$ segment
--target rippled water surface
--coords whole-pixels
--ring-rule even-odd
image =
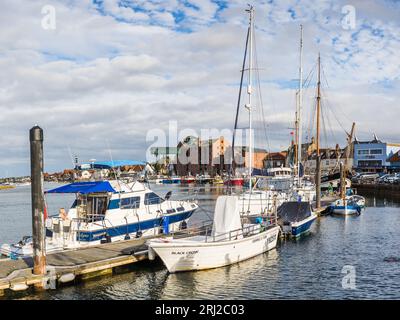
[[[129,271],[109,277],[104,277],[56,290],[32,295],[16,295],[15,298],[32,299],[280,299],[346,299],[350,298],[373,299],[400,299],[400,201],[368,196],[367,207],[359,217],[342,218],[338,217],[321,217],[315,222],[309,235],[297,241],[282,241],[276,249],[247,261],[227,267],[204,271],[169,274],[160,261],[145,261],[132,266]],[[31,233],[30,187],[20,187],[15,189],[0,191],[0,243],[17,241],[24,235]],[[207,187],[199,188],[186,188],[182,186],[152,186],[161,195],[172,189],[176,198],[192,198],[195,190],[199,190],[197,197],[202,209],[195,213],[192,221],[199,221],[207,218],[213,210],[216,197],[224,191]],[[47,201],[51,215],[56,213],[59,207],[69,208],[74,196],[48,195]],[[342,289],[343,266],[353,266],[356,272],[355,289]],[[47,184],[47,188],[55,186]]]

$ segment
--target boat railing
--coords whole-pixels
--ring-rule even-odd
[[[211,220],[207,220],[194,224],[187,228],[182,230],[178,230],[169,233],[175,238],[183,238],[191,236],[202,235],[206,235],[211,232],[212,228],[212,225],[213,221]]]
[[[205,243],[206,242],[219,242],[237,240],[241,238],[243,238],[259,233],[269,227],[266,226],[261,224],[251,224],[251,225],[236,229],[225,233],[219,234],[217,236],[214,234],[209,237],[206,235]]]
[[[276,225],[274,218],[273,221],[271,220],[266,223],[257,224],[253,224],[246,226],[224,233],[216,235],[212,233],[212,221],[206,221],[199,225],[183,230],[170,233],[175,239],[180,239],[189,237],[200,236],[205,236],[204,242],[219,242],[236,240],[242,237],[244,238],[250,235],[256,234]]]
[[[71,231],[77,233],[80,240],[80,234],[83,230],[79,227],[83,223],[92,223],[101,222],[100,226],[102,226],[103,230],[110,229],[117,230],[115,226],[111,223],[112,222],[103,215],[95,214],[91,214],[90,217],[82,217],[74,218],[70,219],[70,218],[66,219],[58,216],[57,215],[48,217],[52,219],[58,220],[58,224],[61,220],[63,224],[63,236],[64,240],[68,240],[71,235]],[[76,230],[71,229],[75,222]],[[109,226],[106,226],[106,222],[108,222]],[[67,234],[67,239],[65,239],[65,234]],[[54,222],[52,222],[52,223],[54,227]],[[67,222],[67,225],[64,223]]]

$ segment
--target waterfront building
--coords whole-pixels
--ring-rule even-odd
[[[337,145],[335,149],[320,149],[321,161],[321,171],[323,175],[332,173],[338,171],[340,162],[346,163],[346,148],[341,148]],[[316,171],[317,155],[316,151],[313,151],[311,154],[307,155],[304,165],[305,173],[308,174],[315,174]],[[351,169],[353,165],[353,158],[350,157],[347,161],[347,167]]]
[[[232,154],[232,147],[230,142],[222,136],[218,138],[202,140],[198,137],[188,136],[180,142],[177,147],[176,170],[176,174],[180,176],[197,175],[209,175],[211,176],[227,174],[230,170]],[[248,147],[238,146],[235,149],[235,167],[237,171],[244,172],[248,165],[250,155]],[[264,169],[264,161],[267,155],[267,150],[259,148],[253,148],[253,168]]]
[[[400,168],[400,150],[394,153],[390,156],[389,156],[388,160],[390,167],[390,169],[399,170]]]
[[[200,140],[200,138],[192,136],[189,136],[179,142],[177,147],[176,170],[177,175],[182,176],[208,174],[212,176],[217,174],[220,175],[229,171],[230,161],[225,157],[230,157],[231,149],[231,144],[223,136],[214,139]]]
[[[383,142],[377,138],[377,137],[374,133],[372,141],[361,141],[355,138],[354,145],[354,170],[361,172],[385,172],[391,169],[391,165],[390,158],[396,153],[400,150],[400,144],[391,143]]]
[[[288,153],[285,151],[281,151],[283,152],[275,152],[267,153],[266,157],[264,159],[264,167],[267,168],[278,168],[283,166],[284,167],[286,166],[287,156]]]

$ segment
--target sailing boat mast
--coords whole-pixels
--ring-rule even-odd
[[[241,100],[242,91],[244,74],[245,70],[245,66],[247,58],[247,54],[249,38],[250,30],[250,26],[249,26],[247,31],[245,49],[242,66],[241,72],[241,76],[239,90],[237,105],[235,119],[232,141],[232,159],[231,170],[229,170],[229,181],[231,181],[231,174],[235,174],[235,139],[238,121],[239,110],[240,106]]]
[[[317,122],[316,145],[317,152],[316,165],[316,174],[315,178],[316,190],[316,207],[319,208],[321,207],[321,167],[320,144],[320,108],[321,92],[320,88],[321,84],[320,78],[320,53],[318,56],[318,81],[317,88],[318,86],[317,93]]]
[[[320,73],[320,55],[319,53],[318,60],[318,74],[317,93],[317,124],[316,131],[317,129],[316,136],[316,146],[317,156],[320,156],[320,111],[320,107],[321,93],[320,88],[321,84]]]
[[[298,99],[299,91],[296,91],[296,101],[295,99],[296,106],[295,121],[295,125],[294,148],[294,159],[293,163],[295,172],[295,175],[297,175],[298,165],[298,159],[297,155],[298,145],[298,131],[299,133],[298,126]]]
[[[349,170],[349,160],[351,152],[352,146],[352,142],[355,129],[355,124],[353,121],[351,130],[349,134],[347,134],[347,146],[346,151],[345,166],[345,170]]]
[[[248,87],[247,85],[248,102],[245,106],[249,113],[249,166],[248,170],[249,170],[248,174],[249,178],[249,189],[251,193],[252,187],[252,178],[251,180],[252,172],[253,153],[252,146],[252,104],[252,82],[253,60],[253,47],[254,15],[254,8],[250,5],[246,11],[249,12],[249,55],[248,78]]]
[[[301,120],[302,103],[303,75],[303,66],[302,68],[303,62],[303,27],[304,26],[300,25],[300,55],[299,78],[299,84],[298,99],[297,122],[296,126],[297,130],[297,168],[298,182],[300,187],[300,177],[301,173],[300,172],[302,157],[302,147],[301,143],[302,139]]]

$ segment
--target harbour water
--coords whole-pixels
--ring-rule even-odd
[[[228,267],[198,272],[168,274],[161,261],[146,261],[135,264],[126,272],[108,277],[104,277],[55,290],[32,294],[14,294],[13,298],[22,299],[206,299],[400,299],[400,234],[397,229],[400,224],[400,199],[391,199],[368,196],[367,207],[360,216],[347,218],[327,216],[319,218],[313,225],[310,234],[297,241],[282,241],[275,250],[246,261]],[[19,241],[23,235],[31,235],[30,186],[0,191],[0,243]],[[217,195],[224,193],[224,187],[187,187],[176,185],[157,185],[151,187],[161,195],[172,189],[174,198],[193,198],[195,193],[201,208],[192,217],[193,222],[204,220],[211,216]],[[69,208],[75,196],[67,195],[48,195],[46,198],[50,214],[56,214],[60,207]],[[45,189],[56,186],[48,184]]]

